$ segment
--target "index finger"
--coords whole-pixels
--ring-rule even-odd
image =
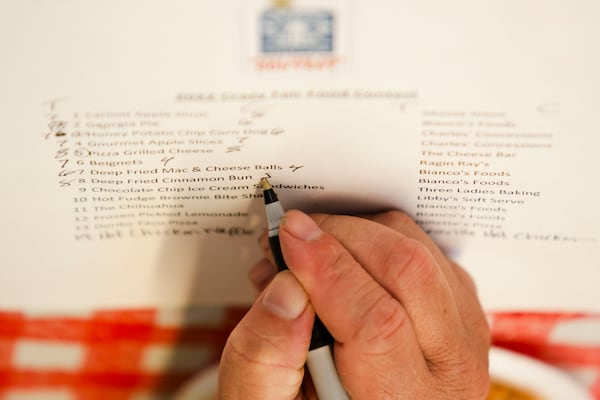
[[[312,215],[316,221],[325,231],[330,233],[341,243],[373,279],[401,303],[406,310],[413,324],[421,348],[426,358],[433,361],[440,353],[440,349],[460,349],[464,328],[453,291],[439,262],[426,245],[419,241],[384,225],[360,217],[326,215]]]

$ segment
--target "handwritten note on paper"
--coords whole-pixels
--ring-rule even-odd
[[[302,182],[281,187],[300,190],[306,193],[327,191],[323,184],[311,183],[310,171],[315,172],[314,162],[294,154],[278,155],[286,151],[286,136],[301,134],[297,127],[287,128],[289,123],[278,115],[277,107],[308,108],[322,107],[326,93],[298,92],[293,99],[283,98],[287,105],[281,104],[280,93],[214,93],[202,95],[178,95],[171,108],[150,111],[130,110],[97,110],[73,108],[80,105],[68,100],[46,102],[43,106],[48,122],[43,137],[49,151],[48,158],[55,159],[58,188],[71,195],[74,225],[73,238],[77,241],[102,240],[153,236],[256,235],[255,228],[245,226],[249,215],[247,208],[248,199],[262,199],[258,184],[261,177],[265,176]],[[394,100],[413,101],[415,93],[389,92]],[[386,110],[389,100],[370,100]],[[222,222],[205,225],[206,218],[217,218]],[[256,97],[270,101],[248,101]],[[270,157],[278,157],[277,162],[269,162]],[[331,154],[333,164],[339,155]]]
[[[0,307],[74,308],[161,305],[248,303],[255,294],[246,281],[246,270],[260,255],[254,242],[265,226],[259,178],[269,176],[286,207],[314,211],[348,213],[400,209],[410,214],[444,249],[474,275],[485,306],[491,309],[595,309],[600,302],[593,283],[600,251],[600,215],[595,207],[598,135],[598,62],[591,39],[599,27],[585,16],[600,15],[598,7],[582,2],[576,7],[548,6],[546,20],[530,9],[506,4],[479,5],[466,15],[458,7],[423,1],[419,5],[387,4],[390,12],[380,13],[359,2],[329,6],[324,15],[341,28],[323,34],[330,46],[319,47],[321,36],[315,33],[313,46],[293,55],[291,46],[268,52],[258,45],[265,8],[255,1],[236,12],[233,1],[219,3],[183,1],[171,9],[158,0],[146,3],[142,20],[133,4],[108,1],[96,6],[91,18],[83,5],[26,1],[1,5],[0,26],[12,34],[0,35],[0,44],[8,49],[4,87],[6,146],[14,150],[0,160],[5,199],[1,212],[6,227],[0,274]],[[284,25],[268,39],[290,39]],[[576,281],[576,291],[563,285]],[[566,44],[563,32],[574,39]]]

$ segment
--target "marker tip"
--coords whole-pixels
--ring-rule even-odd
[[[268,181],[266,177],[262,177],[264,178],[261,178],[261,183],[263,190],[268,190],[272,188],[272,187]]]

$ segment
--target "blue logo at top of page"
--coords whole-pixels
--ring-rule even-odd
[[[330,12],[324,11],[293,10],[276,8],[264,12],[260,19],[260,27],[261,49],[263,53],[291,53],[305,52],[309,53],[318,52],[333,52],[334,28],[334,15]]]

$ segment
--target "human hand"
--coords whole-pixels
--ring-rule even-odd
[[[259,289],[266,288],[231,335],[224,350],[220,367],[218,399],[317,399],[309,380],[304,379],[304,367],[315,310],[336,340],[334,351],[336,365],[343,384],[352,399],[484,399],[489,386],[488,366],[489,334],[485,316],[478,301],[473,282],[464,270],[449,260],[422,230],[402,212],[388,212],[363,218],[320,214],[309,217],[298,211],[289,211],[280,227],[279,235],[283,253],[290,270],[276,275],[266,237],[260,239],[266,257],[251,269],[250,277]]]

